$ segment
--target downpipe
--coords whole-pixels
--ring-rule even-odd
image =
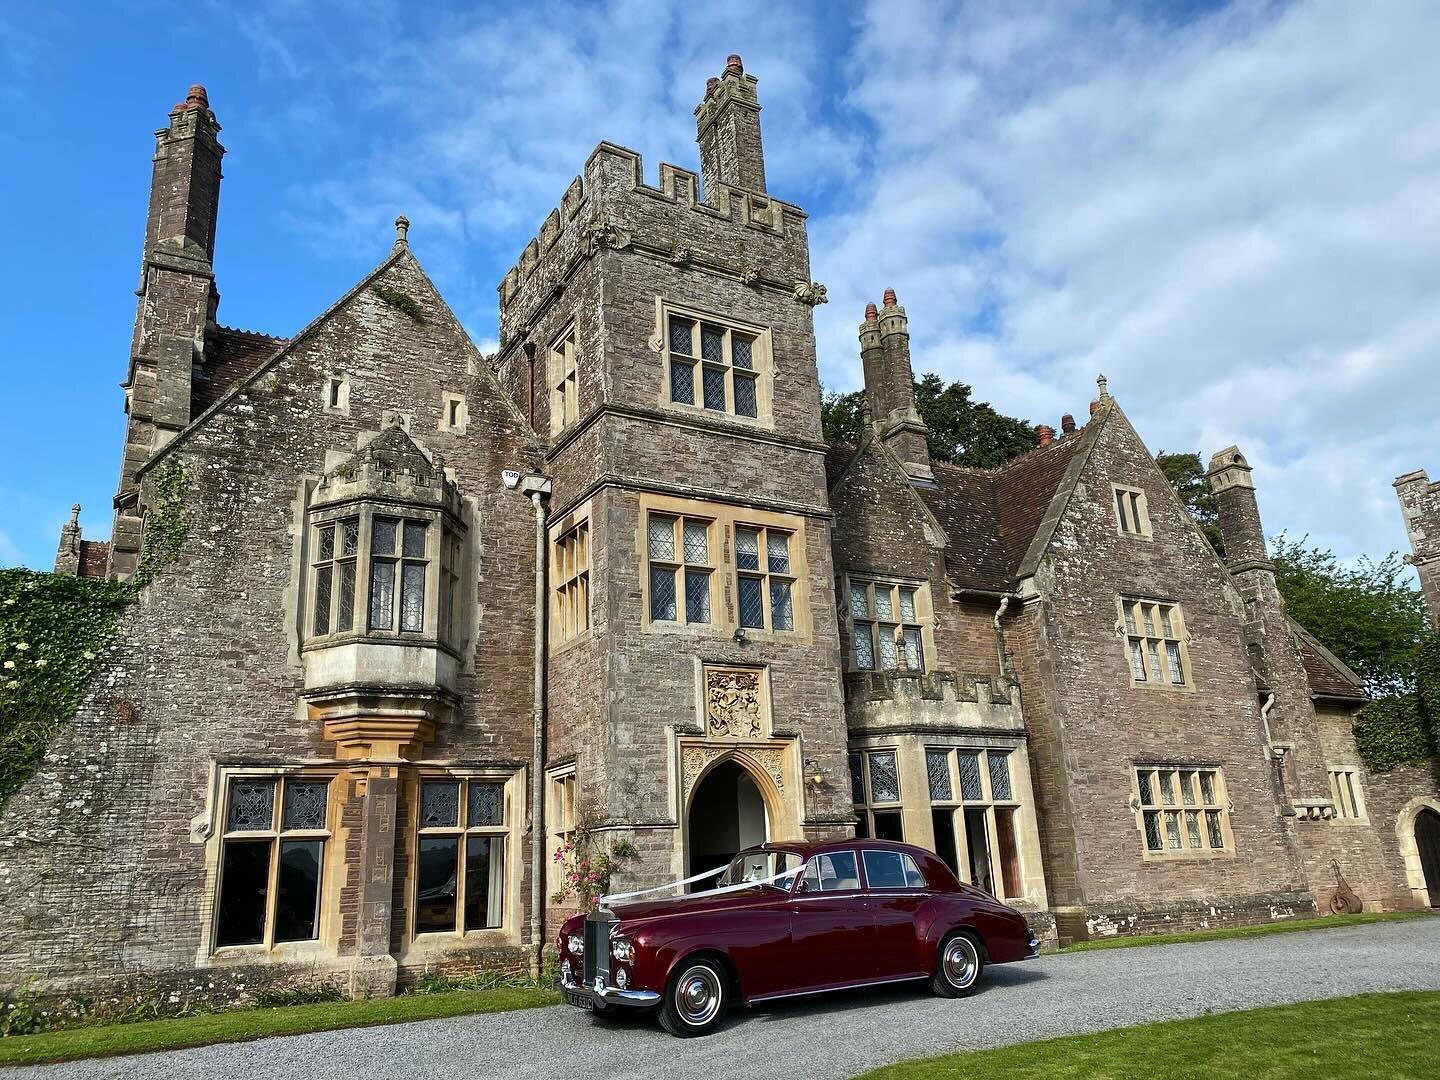
[[[531,490],[530,495],[535,511],[535,611],[533,728],[531,774],[531,933],[535,951],[531,961],[532,977],[539,979],[543,967],[543,952],[545,945],[544,881],[545,877],[544,842],[544,735],[546,716],[546,652],[548,607],[546,593],[547,498],[550,486],[546,479],[543,490]]]

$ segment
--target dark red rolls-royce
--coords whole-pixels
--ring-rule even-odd
[[[590,1011],[655,1007],[664,1030],[681,1037],[708,1034],[729,1006],[826,991],[910,980],[928,980],[934,993],[955,998],[972,992],[986,964],[1006,963],[1038,956],[1038,942],[1022,915],[984,892],[960,882],[936,855],[915,846],[876,840],[852,840],[821,844],[771,843],[740,852],[710,891],[651,902],[619,902],[567,920],[560,931],[561,988],[568,1003]]]

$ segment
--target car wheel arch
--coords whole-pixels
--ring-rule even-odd
[[[677,951],[673,960],[667,968],[664,983],[664,992],[668,993],[673,979],[688,965],[698,960],[710,960],[717,963],[726,976],[728,987],[733,993],[736,1002],[744,1001],[743,992],[738,971],[729,955],[722,949],[710,946],[698,946],[682,951]]]
[[[930,971],[932,975],[940,963],[940,948],[955,933],[962,932],[973,938],[977,945],[983,962],[989,963],[989,952],[984,935],[972,921],[960,921],[949,925],[936,937],[930,951]]]

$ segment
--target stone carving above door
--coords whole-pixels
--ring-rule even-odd
[[[704,695],[705,731],[709,738],[760,739],[768,737],[768,719],[762,669],[746,669],[722,667],[706,667]]]

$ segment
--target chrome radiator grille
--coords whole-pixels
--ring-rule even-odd
[[[611,929],[617,920],[593,911],[586,919],[584,933],[585,949],[583,970],[585,986],[593,986],[597,976],[603,976],[608,986],[610,974],[610,959],[609,940]]]

